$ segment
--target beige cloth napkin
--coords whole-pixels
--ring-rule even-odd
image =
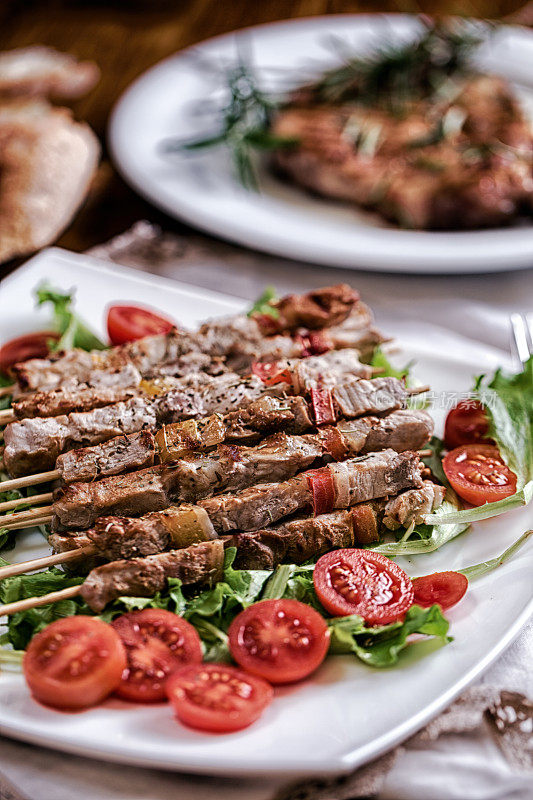
[[[0,744],[0,800],[70,800],[76,795],[93,800],[230,800],[352,800],[371,797],[388,800],[529,800],[533,795],[533,624],[527,628],[477,685],[473,686],[437,718],[401,746],[347,776],[337,779],[286,782],[282,780],[241,781],[180,775],[96,762],[5,740]],[[475,338],[506,351],[508,340],[508,313],[513,310],[532,311],[533,273],[509,273],[503,283],[500,275],[458,278],[373,275],[325,269],[250,252],[197,234],[186,238],[164,232],[142,221],[121,236],[90,251],[95,256],[197,285],[254,299],[267,284],[274,284],[279,291],[298,290],[345,280],[357,287],[375,310],[397,326],[407,325],[416,304],[417,316],[450,330],[451,334]]]

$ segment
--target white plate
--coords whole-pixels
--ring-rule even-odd
[[[270,89],[284,80],[302,81],[301,69],[307,67],[315,75],[323,65],[338,63],[327,42],[334,35],[350,43],[351,52],[359,52],[392,36],[410,37],[418,23],[408,15],[342,15],[303,19],[260,26],[214,38],[173,56],[153,67],[131,85],[114,110],[109,129],[109,141],[118,169],[136,190],[171,215],[218,236],[271,253],[330,266],[404,272],[485,272],[530,267],[533,263],[533,229],[532,225],[496,230],[450,233],[412,232],[386,226],[378,218],[335,202],[315,198],[274,178],[262,169],[262,193],[246,192],[236,182],[226,149],[222,148],[193,155],[163,156],[160,149],[163,140],[215,133],[217,124],[212,111],[213,99],[220,101],[225,69],[236,62],[239,50],[256,65],[256,71]],[[514,28],[503,28],[484,50],[482,60],[488,69],[531,86],[533,59],[533,32]],[[529,108],[533,102],[531,92],[518,91]]]
[[[394,670],[372,670],[353,658],[330,657],[312,679],[293,687],[277,690],[275,700],[261,720],[246,731],[221,737],[189,731],[174,721],[168,705],[134,706],[113,699],[100,707],[80,714],[60,714],[33,702],[20,675],[0,674],[0,733],[69,752],[138,765],[194,772],[237,775],[266,774],[326,774],[347,771],[378,755],[412,733],[442,709],[504,650],[530,615],[533,542],[504,567],[472,584],[467,597],[450,614],[454,643],[434,651],[430,644],[427,657],[417,660],[407,652]],[[107,266],[96,260],[55,249],[42,253],[5,280],[0,291],[0,341],[24,331],[35,329],[46,323],[46,312],[34,313],[32,295],[35,286],[46,279],[59,288],[76,287],[79,312],[103,334],[104,308],[109,302],[119,300],[148,304],[191,325],[211,315],[241,310],[244,302],[120,268]],[[435,553],[402,562],[412,575],[467,566],[498,554],[533,523],[531,509],[523,509],[498,520],[477,524],[474,530]],[[472,374],[494,369],[499,360],[493,352],[465,342],[460,352],[448,352],[437,332],[424,325],[425,339],[446,356],[432,357],[430,348],[405,348],[401,356],[418,359],[417,372],[438,391],[460,391],[470,388]],[[21,535],[16,557],[18,561],[47,551],[38,533]]]

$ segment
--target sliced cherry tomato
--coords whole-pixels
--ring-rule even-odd
[[[281,382],[287,383],[291,383],[291,374],[288,369],[277,362],[254,362],[251,367],[252,373],[258,377],[267,385],[274,385]]]
[[[450,449],[466,444],[481,442],[490,443],[488,437],[489,423],[484,408],[480,402],[474,399],[461,401],[447,414],[444,437],[446,445]]]
[[[109,695],[119,684],[126,665],[126,654],[120,638],[110,625],[92,617],[84,616],[75,616],[56,620],[33,638],[24,656],[23,667],[25,678],[34,697],[44,704],[61,709],[81,709],[95,705]]]
[[[333,477],[329,469],[326,467],[321,469],[311,470],[305,473],[309,488],[312,494],[313,508],[313,512],[315,516],[326,513],[330,513],[333,510],[335,501],[335,490]]]
[[[60,337],[58,333],[47,331],[41,331],[20,336],[9,341],[0,347],[0,372],[6,373],[12,365],[21,362],[34,358],[43,358],[47,356],[49,352],[49,340],[58,341]]]
[[[462,573],[451,571],[445,571],[424,576],[413,579],[414,597],[414,603],[425,608],[438,604],[442,609],[446,610],[459,602],[466,592],[468,587],[468,580]]]
[[[336,421],[332,394],[330,390],[324,387],[311,388],[311,401],[313,408],[315,419],[317,425],[329,424],[332,425]]]
[[[110,341],[113,345],[117,345],[136,340],[148,336],[167,333],[176,326],[173,322],[147,309],[138,306],[122,305],[117,305],[109,308],[107,319],[107,328]]]
[[[200,637],[192,625],[177,615],[163,609],[146,609],[121,615],[112,622],[113,627],[120,637],[125,647],[127,656],[127,667],[116,692],[122,698],[136,702],[153,702],[165,699],[165,683],[169,676],[178,669],[190,663],[201,663],[203,655]]]
[[[473,505],[478,506],[503,499],[515,493],[517,481],[516,475],[508,468],[500,454],[497,447],[486,444],[472,444],[459,447],[447,454],[443,460],[443,469],[451,485],[460,497]]]
[[[311,607],[296,600],[280,599],[260,601],[249,606],[234,619],[228,631],[230,652],[239,665],[249,672],[276,684],[295,682],[309,676],[322,663],[328,651],[330,636],[328,626],[318,612]]]
[[[235,731],[247,727],[257,719],[272,700],[273,694],[272,687],[262,679],[244,672],[230,665],[209,663],[184,667],[172,675],[166,685],[167,694],[174,708],[176,715],[181,722],[191,727],[206,731],[222,733]]]
[[[347,448],[345,444],[344,439],[340,431],[334,426],[319,429],[319,437],[322,444],[327,451],[336,461],[340,461],[344,459],[347,453]]]
[[[413,588],[411,579],[399,566],[385,556],[368,550],[352,549],[342,549],[325,554],[317,561],[314,572],[314,584],[317,595],[321,603],[327,611],[334,615],[340,616],[356,614],[372,625],[386,624],[401,619],[413,602]]]

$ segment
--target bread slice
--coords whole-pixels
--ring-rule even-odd
[[[67,225],[84,200],[99,159],[100,148],[98,139],[88,125],[74,121],[68,109],[53,107],[43,99],[19,99],[0,103],[0,261],[31,252],[52,242]]]
[[[100,72],[96,64],[90,61],[78,62],[74,56],[43,46],[38,45],[0,53],[0,97],[27,95],[52,97],[56,99],[75,99],[87,93],[98,81]]]

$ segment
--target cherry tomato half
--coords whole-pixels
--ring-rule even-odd
[[[113,345],[117,345],[136,340],[148,336],[167,333],[175,327],[174,323],[162,316],[142,307],[125,305],[116,305],[109,308],[107,319],[107,328],[110,341]]]
[[[277,362],[253,362],[251,369],[252,373],[261,379],[265,385],[270,386],[279,383],[291,383],[292,380],[290,370]]]
[[[25,678],[34,697],[46,705],[61,709],[81,709],[95,705],[109,695],[119,684],[126,665],[126,654],[120,638],[110,625],[92,617],[84,616],[75,616],[58,620],[50,624],[33,638],[24,656],[23,667]]]
[[[177,615],[162,609],[145,609],[124,614],[113,621],[112,626],[120,637],[126,650],[127,666],[121,682],[116,690],[116,694],[125,699],[135,702],[155,702],[166,699],[165,684],[169,676],[178,669],[190,663],[201,663],[203,655],[200,637],[192,625]]]
[[[58,341],[60,337],[58,333],[47,331],[41,331],[20,336],[9,341],[0,347],[0,372],[7,373],[10,367],[14,364],[34,358],[43,358],[47,356],[49,352],[48,342],[51,340]]]
[[[329,613],[339,616],[356,614],[372,625],[382,625],[401,619],[413,602],[413,588],[411,579],[397,564],[379,553],[360,549],[341,549],[324,554],[317,562],[314,571],[314,587],[320,602]]]
[[[452,449],[462,445],[480,442],[489,442],[488,437],[489,423],[484,408],[478,400],[462,400],[448,413],[445,424],[444,440],[448,448]]]
[[[438,604],[444,610],[448,609],[460,601],[466,592],[468,587],[468,580],[462,573],[451,571],[445,571],[424,576],[413,579],[414,597],[414,603],[425,608]]]
[[[172,675],[167,682],[166,688],[167,694],[174,708],[177,718],[184,724],[201,730],[220,733],[236,731],[248,726],[256,720],[271,701],[273,696],[272,686],[262,679],[244,672],[230,665],[209,663],[184,667]]]
[[[475,506],[480,506],[486,503],[498,501],[515,493],[517,480],[516,475],[508,468],[496,447],[488,444],[471,444],[456,448],[446,455],[443,461],[443,469],[451,485],[460,497]]]
[[[330,634],[326,623],[319,613],[311,607],[296,600],[280,599],[260,601],[249,606],[234,619],[228,631],[230,652],[239,665],[251,673],[259,676],[275,684],[289,683],[303,679],[316,670],[325,658],[329,645]]]

